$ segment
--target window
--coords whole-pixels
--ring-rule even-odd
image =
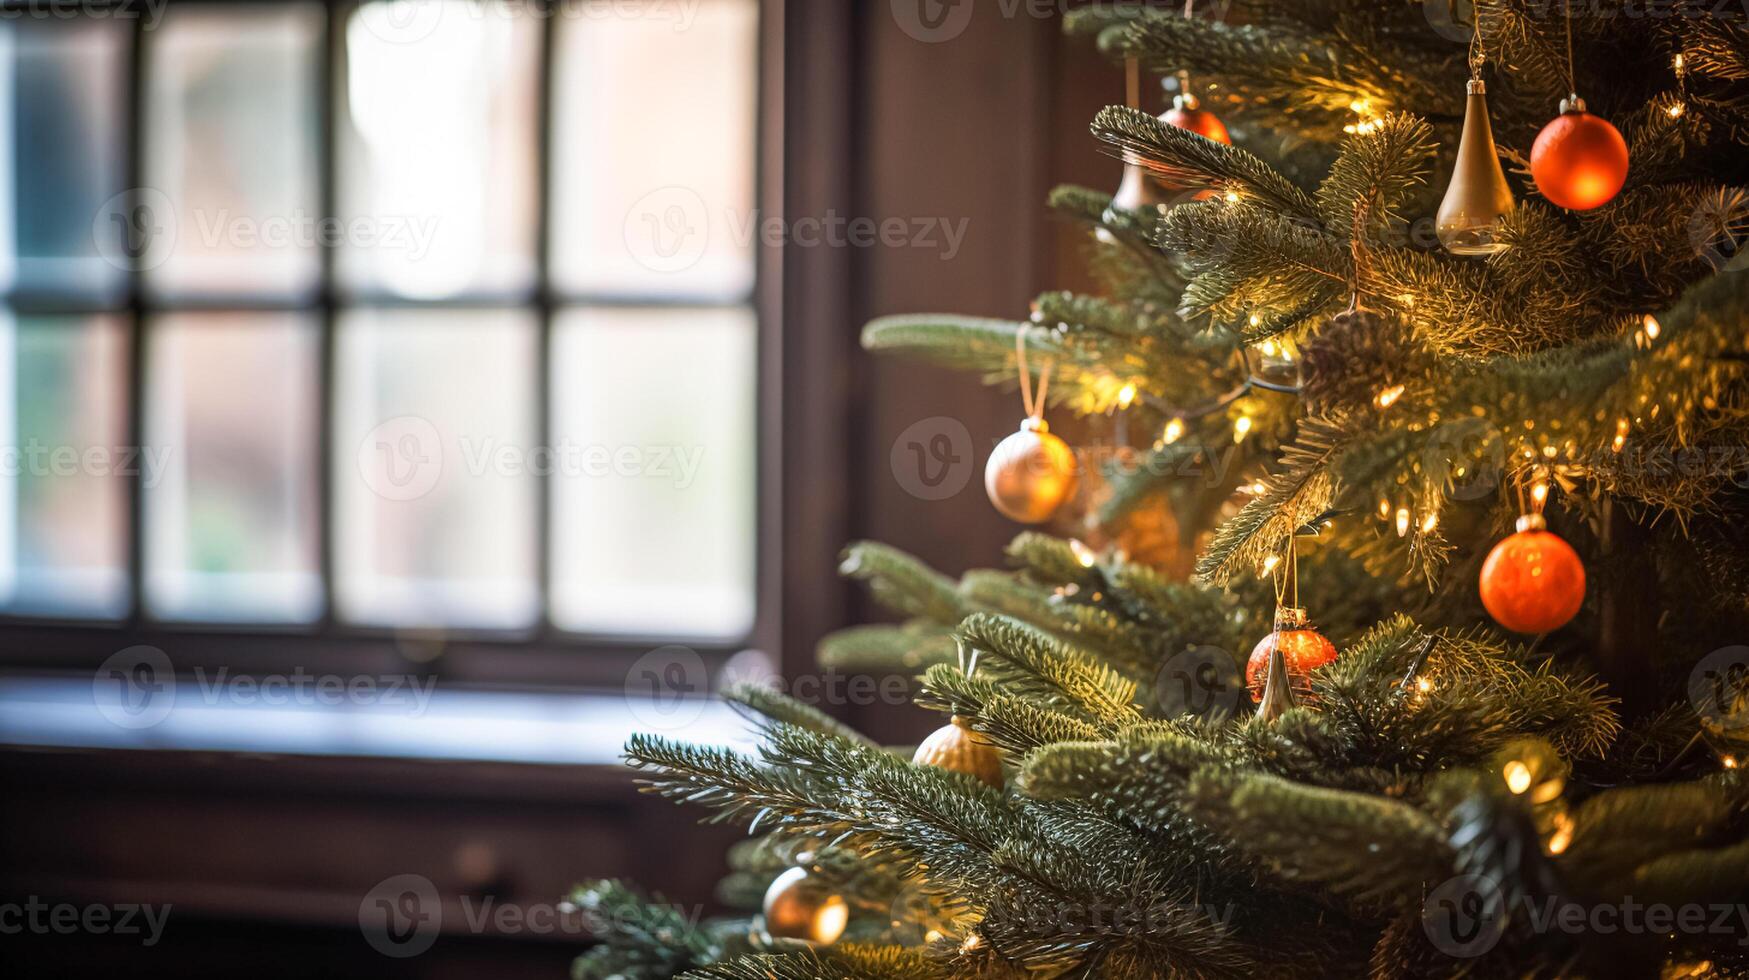
[[[0,21],[0,345],[0,616],[11,628],[86,637],[96,649],[145,631],[347,640],[469,637],[514,649],[637,646],[657,637],[732,647],[755,625],[758,322],[755,293],[758,0],[670,3],[401,0],[303,2],[173,2],[135,15]]]

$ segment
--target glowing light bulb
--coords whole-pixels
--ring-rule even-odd
[[[1241,195],[1237,190],[1229,189],[1223,195],[1224,200],[1228,203],[1236,203],[1240,201]]]
[[[1533,501],[1539,508],[1546,503],[1550,488],[1548,483],[1539,479],[1531,488],[1531,496]]]
[[[1185,427],[1181,418],[1173,418],[1165,426],[1162,437],[1164,443],[1169,445],[1179,440],[1185,432]]]
[[[1234,424],[1234,439],[1235,443],[1242,443],[1252,428],[1253,424],[1251,417],[1247,415],[1238,418]]]
[[[1545,848],[1548,854],[1553,856],[1562,854],[1568,847],[1572,840],[1574,832],[1574,822],[1570,816],[1563,814],[1557,818],[1556,827],[1546,843]]]
[[[1374,403],[1378,408],[1383,409],[1390,407],[1403,395],[1406,389],[1404,385],[1396,384],[1381,391],[1375,396]]]
[[[1266,576],[1272,573],[1275,568],[1279,566],[1281,560],[1279,556],[1275,555],[1269,555],[1263,562],[1260,574]]]
[[[1118,395],[1118,402],[1120,407],[1127,409],[1133,401],[1136,395],[1136,387],[1132,382],[1124,386],[1120,391]]]
[[[1644,337],[1647,346],[1658,339],[1661,333],[1661,325],[1657,319],[1650,314],[1646,314],[1643,318],[1640,334]]]
[[[1424,534],[1432,533],[1437,527],[1439,522],[1439,516],[1436,511],[1435,513],[1429,513],[1422,523],[1420,531]]]
[[[1095,564],[1096,556],[1093,551],[1077,539],[1070,539],[1069,543],[1071,551],[1079,563],[1084,567],[1091,567]]]
[[[1671,118],[1680,118],[1685,111],[1683,103],[1677,102],[1669,106],[1666,111]]]
[[[1529,789],[1533,778],[1530,768],[1522,761],[1514,760],[1504,766],[1503,774],[1508,788],[1514,795],[1521,795]]]
[[[1423,677],[1417,679],[1417,689],[1424,694],[1431,692],[1434,686],[1433,682],[1427,678]]]
[[[1612,443],[1613,452],[1619,453],[1624,449],[1630,430],[1630,421],[1626,418],[1620,418],[1617,422],[1617,431]]]
[[[1399,538],[1407,535],[1410,525],[1411,514],[1407,507],[1397,509],[1396,516],[1396,527]]]

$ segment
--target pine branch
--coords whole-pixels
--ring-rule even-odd
[[[1227,773],[1204,768],[1191,781],[1189,810],[1208,826],[1218,827],[1235,845],[1262,860],[1280,880],[1332,892],[1353,902],[1359,915],[1373,915],[1416,907],[1427,889],[1451,876],[1451,852],[1437,823],[1413,807],[1375,795],[1311,787],[1268,775]]]
[[[1054,637],[1011,618],[976,613],[963,622],[958,630],[968,663],[975,663],[974,674],[982,673],[1007,693],[1030,698],[1053,710],[1070,714],[1099,725],[1121,724],[1140,716],[1134,703],[1135,684],[1107,666],[1098,663]]]
[[[1222,191],[1230,190],[1255,200],[1289,218],[1316,223],[1318,215],[1315,203],[1309,196],[1248,151],[1212,141],[1193,133],[1165,124],[1153,116],[1135,109],[1114,106],[1103,109],[1093,118],[1093,135],[1119,148],[1126,158],[1144,163],[1154,175],[1175,184],[1211,187]]]
[[[873,746],[874,742],[851,727],[830,717],[818,709],[762,684],[751,682],[739,682],[722,692],[722,697],[729,702],[744,706],[770,722],[787,724],[826,735],[835,736]]]
[[[679,973],[718,961],[724,948],[704,930],[697,927],[680,908],[657,895],[646,898],[629,886],[613,879],[588,882],[572,891],[566,900],[582,911],[598,945],[576,961],[571,975],[578,980],[667,980]]]
[[[956,654],[956,644],[951,633],[951,627],[927,621],[915,621],[902,626],[874,625],[851,627],[829,634],[821,640],[816,652],[816,660],[823,668],[860,671],[872,674],[897,673],[915,673],[933,664],[952,662]]]
[[[1188,67],[1198,78],[1213,79],[1244,108],[1279,125],[1299,126],[1303,132],[1322,138],[1359,104],[1381,113],[1396,107],[1412,106],[1425,113],[1453,117],[1462,111],[1462,91],[1434,84],[1435,79],[1461,77],[1462,49],[1452,45],[1434,51],[1390,47],[1364,23],[1339,18],[1320,34],[1295,31],[1279,20],[1266,26],[1235,25],[1184,18],[1173,12],[1153,11],[1135,21],[1114,38],[1122,53],[1139,57],[1147,69],[1166,73]]]
[[[808,949],[785,953],[748,956],[684,974],[692,980],[931,980],[949,975],[922,951],[894,946],[868,947],[846,943],[823,949]]]
[[[1266,558],[1284,548],[1290,536],[1329,508],[1334,490],[1328,468],[1346,434],[1342,419],[1305,420],[1294,443],[1285,449],[1280,462],[1282,470],[1264,481],[1264,492],[1255,496],[1236,516],[1221,526],[1197,564],[1197,578],[1208,585],[1225,586],[1244,568],[1258,569]]]
[[[841,555],[839,570],[842,575],[867,582],[876,599],[895,612],[947,625],[957,622],[965,613],[954,582],[913,557],[889,546],[865,541],[849,546]]]
[[[1341,153],[1316,195],[1324,226],[1333,235],[1357,238],[1370,247],[1379,240],[1410,199],[1411,192],[1423,186],[1433,157],[1432,129],[1420,118],[1395,112],[1378,120],[1370,131],[1349,136],[1344,140]],[[1356,215],[1364,216],[1365,224],[1358,229],[1353,226]]]

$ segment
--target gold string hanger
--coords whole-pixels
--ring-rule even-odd
[[[1054,362],[1047,361],[1040,372],[1036,401],[1033,395],[1031,376],[1026,357],[1026,328],[1016,331],[1016,348],[1017,364],[1024,410],[1028,418],[1035,420],[1041,419],[1045,408],[1049,379]]]

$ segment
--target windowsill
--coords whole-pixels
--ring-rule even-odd
[[[547,766],[618,766],[627,738],[640,731],[747,751],[754,745],[748,722],[726,703],[717,700],[658,703],[618,693],[571,694],[457,690],[383,692],[377,703],[360,703],[308,689],[299,694],[254,695],[219,693],[190,679],[178,682],[172,707],[155,720],[148,713],[114,722],[115,704],[100,706],[89,675],[0,675],[0,746],[230,753],[356,758],[507,763]]]

